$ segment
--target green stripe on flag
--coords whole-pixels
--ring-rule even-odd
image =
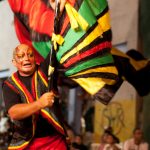
[[[98,57],[90,60],[86,62],[84,62],[81,64],[80,64],[73,68],[65,72],[66,77],[67,76],[70,76],[83,70],[93,67],[101,65],[110,64],[108,63],[113,63],[114,62],[113,58],[111,54],[109,54],[107,55],[102,57]]]
[[[69,50],[86,32],[84,31],[83,31],[80,27],[78,31],[75,31],[70,28],[65,37],[64,38],[65,42],[64,42],[63,46],[61,46],[59,47],[59,51],[57,53],[57,58],[59,62],[63,54]],[[84,0],[81,6],[80,7],[79,11],[78,11],[85,20],[89,23],[89,27],[93,27],[91,26],[95,24],[97,20],[96,19],[95,15],[92,11],[92,10],[86,0]],[[100,5],[98,10],[96,10],[97,13],[95,14],[99,14],[106,8],[107,4],[108,3],[101,3],[103,4],[99,3],[102,5]],[[96,0],[95,0],[96,3],[100,1]]]
[[[95,1],[91,0],[86,0],[89,5],[95,16],[99,15],[108,5],[107,1],[105,0],[93,0]]]
[[[37,50],[39,54],[43,56],[45,59],[48,54],[51,48],[51,44],[50,41],[48,42],[32,42],[33,47]]]

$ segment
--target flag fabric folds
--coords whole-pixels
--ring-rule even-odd
[[[119,75],[122,79],[128,81],[136,90],[140,96],[144,96],[148,94],[150,91],[150,61],[146,58],[139,52],[137,50],[133,49],[128,50],[127,53],[124,53],[119,50],[116,48],[112,48],[111,50],[111,54],[112,54],[115,61],[115,66],[117,67],[119,74]]]
[[[112,36],[109,18],[109,10],[108,5],[106,0],[68,0],[60,18],[60,32],[59,36],[63,37],[63,42],[59,46],[56,52],[56,57],[60,67],[63,72],[64,76],[70,79],[78,84],[85,89],[88,93],[92,95],[98,100],[107,105],[111,99],[119,88],[123,81],[122,74],[118,73],[118,69],[121,67],[116,66],[114,59],[119,60],[120,56],[115,55],[114,58],[110,51],[112,49],[111,40]],[[49,0],[8,0],[15,17],[14,22],[17,36],[21,43],[26,43],[33,47],[35,51],[37,63],[41,62],[48,54],[51,48],[51,41],[53,36],[54,18],[54,12],[49,3]],[[58,35],[54,36],[58,38]]]

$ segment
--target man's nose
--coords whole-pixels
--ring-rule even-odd
[[[27,54],[24,55],[24,60],[29,60],[30,56]]]

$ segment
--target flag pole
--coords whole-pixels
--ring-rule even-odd
[[[57,50],[54,45],[58,43],[54,43],[54,40],[53,42],[51,39],[52,43],[50,54],[49,68],[48,71],[48,91],[51,91],[53,89],[53,85],[54,71],[58,70],[57,69],[57,67],[56,52]],[[60,4],[59,0],[55,0],[55,9],[54,24],[54,34],[57,34],[55,35],[59,34],[59,25],[60,9]],[[59,122],[60,120],[62,127],[63,125],[64,132],[66,136],[66,140],[68,141],[68,137],[67,132],[65,128],[64,120],[63,119],[62,114],[63,113],[59,112]],[[57,110],[59,106],[60,107],[59,103],[58,98],[59,97],[55,96],[55,105],[57,106]],[[69,146],[67,146],[67,150],[71,149],[69,147]],[[56,47],[58,48],[58,44]]]
[[[48,74],[48,91],[51,91],[53,87],[53,83],[54,71],[56,71],[57,67],[56,69],[57,65],[56,54],[57,49],[54,48],[54,44],[58,45],[56,44],[58,43],[53,43],[55,42],[51,40],[52,42],[50,53],[49,63]],[[59,34],[59,23],[60,9],[60,5],[59,0],[55,0],[55,9],[54,22],[54,26],[53,31],[54,29],[53,33],[55,34]],[[58,47],[57,45],[56,47]]]

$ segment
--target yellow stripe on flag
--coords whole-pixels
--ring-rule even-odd
[[[104,21],[106,25],[105,26],[100,24],[98,24],[92,32],[84,39],[82,43],[78,44],[77,47],[74,48],[70,51],[63,57],[61,58],[60,63],[62,64],[66,59],[74,54],[79,53],[81,49],[82,49],[88,45],[92,42],[97,38],[101,36],[103,33],[104,32],[105,32],[110,29],[110,25],[107,25],[110,23],[106,23],[107,19],[106,19],[108,15],[109,14],[107,14],[103,16],[99,19],[100,21],[98,22],[102,22]]]
[[[116,82],[115,80],[111,79],[97,78],[80,78],[76,79],[71,79],[74,80],[76,82],[86,90],[86,91],[92,95],[96,94],[100,89],[104,87],[105,84],[112,85]]]
[[[68,77],[73,77],[86,74],[90,73],[94,73],[95,71],[95,73],[100,72],[98,73],[102,72],[111,73],[118,75],[118,71],[117,71],[116,67],[113,66],[109,67],[111,66],[107,67],[102,67],[86,70],[88,71],[85,71],[75,74],[71,76]]]
[[[70,20],[71,28],[75,30],[78,29],[79,26],[77,25],[79,24],[83,30],[87,30],[88,26],[89,26],[87,22],[74,8],[68,3],[65,4],[66,11],[68,15]]]

